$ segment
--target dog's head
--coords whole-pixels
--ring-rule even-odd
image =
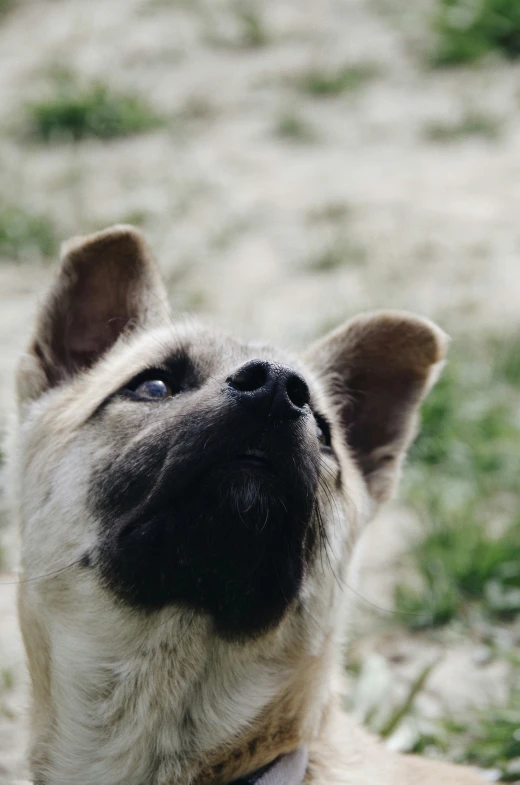
[[[19,373],[19,393],[29,424],[24,460],[26,505],[33,508],[25,536],[45,542],[58,559],[64,548],[112,594],[134,607],[153,610],[177,603],[210,615],[218,633],[245,636],[276,624],[299,596],[305,577],[332,541],[331,519],[346,512],[360,514],[348,501],[353,495],[356,509],[388,496],[413,429],[415,410],[428,385],[432,368],[442,359],[444,338],[432,324],[414,317],[390,313],[357,318],[310,349],[305,364],[265,345],[243,343],[194,325],[171,326],[162,283],[141,237],[133,229],[117,228],[73,244],[66,251],[55,287],[40,312],[36,335]],[[52,510],[53,529],[30,521],[47,509]],[[358,521],[346,519],[342,536],[348,541]],[[49,572],[57,565],[53,557],[39,570]]]
[[[375,507],[391,493],[406,448],[414,432],[416,411],[444,354],[445,335],[428,321],[400,313],[366,314],[345,324],[297,359],[262,344],[242,343],[192,323],[171,324],[162,282],[140,235],[130,227],[117,227],[68,246],[55,285],[40,310],[33,340],[19,368],[20,423],[16,461],[20,494],[25,578],[48,577],[32,585],[32,598],[45,594],[46,615],[59,614],[67,602],[80,603],[82,615],[103,598],[121,619],[186,607],[204,620],[215,639],[235,645],[265,636],[307,611],[323,614],[338,612],[334,603],[316,606],[316,597],[325,593],[343,571],[356,531]],[[52,592],[53,576],[60,576],[60,591]]]

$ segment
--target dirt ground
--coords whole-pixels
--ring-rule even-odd
[[[520,327],[520,157],[519,68],[497,64],[455,72],[427,70],[424,66],[426,3],[407,4],[398,0],[264,0],[260,7],[267,37],[264,46],[247,45],[231,1],[165,0],[37,0],[19,3],[0,22],[0,200],[50,215],[62,239],[124,220],[142,223],[164,271],[176,310],[191,311],[238,333],[298,347],[357,311],[382,307],[406,308],[430,316],[454,335]],[[101,78],[118,87],[139,90],[169,121],[162,130],[118,140],[45,145],[27,142],[22,133],[24,104],[46,93],[51,65],[64,64],[86,79]],[[0,575],[0,671],[11,674],[0,714],[0,782],[12,783],[25,776],[26,692],[22,651],[15,620],[16,538],[4,510],[0,530],[8,568]],[[53,266],[31,260],[0,260],[0,424],[4,428],[12,402],[13,369],[26,340],[34,308],[51,275]],[[380,517],[361,547],[351,586],[374,604],[386,606],[395,559],[406,543],[407,513],[396,504]],[[502,687],[504,673],[483,666],[470,642],[446,652],[429,690],[434,702],[481,703]],[[296,76],[311,67],[323,68],[346,63],[367,65],[375,75],[364,85],[332,97],[309,97],[296,88]],[[427,136],[431,123],[455,121],[469,110],[482,112],[496,120],[502,130],[496,139],[468,136],[442,143]],[[391,645],[403,676],[434,652],[430,644],[402,639],[387,644],[372,631],[366,641],[372,652]],[[297,118],[296,131],[283,132],[288,117]],[[343,263],[322,262],[338,251]]]

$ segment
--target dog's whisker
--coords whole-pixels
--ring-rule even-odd
[[[422,619],[428,619],[427,615],[424,613],[408,611],[399,611],[395,609],[385,608],[370,600],[359,592],[351,585],[347,581],[343,581],[344,586],[354,595],[366,605],[380,613],[385,615],[405,618]]]
[[[66,572],[74,567],[81,565],[84,557],[78,559],[65,566],[49,572],[26,578],[19,578],[14,581],[1,581],[0,586],[9,586],[25,584],[45,580]]]

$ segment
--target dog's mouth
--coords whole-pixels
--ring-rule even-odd
[[[244,452],[238,455],[234,462],[247,469],[256,470],[254,469],[273,471],[274,469],[273,465],[265,451],[258,448],[251,448],[244,451]]]
[[[104,501],[102,511],[106,534],[102,564],[103,578],[107,586],[135,607],[156,610],[172,604],[179,604],[211,615],[218,633],[224,637],[242,637],[256,634],[276,624],[280,620],[300,589],[308,556],[305,544],[313,513],[318,471],[317,456],[291,424],[260,428],[240,420],[233,430],[223,429],[204,445],[197,460],[171,460],[170,443],[165,440],[161,456],[157,445],[151,445],[138,462],[125,460],[117,461],[103,474],[101,491],[96,495]],[[157,476],[162,470],[165,480],[158,484]],[[143,465],[151,467],[145,473]]]

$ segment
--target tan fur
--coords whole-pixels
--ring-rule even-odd
[[[32,732],[31,765],[35,781],[56,785],[223,785],[306,743],[311,754],[305,785],[476,785],[481,779],[468,770],[393,754],[347,718],[339,708],[345,602],[341,586],[357,534],[395,485],[404,452],[414,433],[417,407],[437,375],[446,351],[446,336],[430,322],[407,314],[389,312],[358,317],[313,346],[303,361],[262,345],[244,345],[191,323],[172,326],[167,318],[163,287],[142,237],[130,227],[118,227],[68,246],[57,281],[41,310],[33,339],[20,365],[18,377],[19,417],[10,452],[12,482],[22,534],[23,579],[18,604],[32,683]],[[104,400],[145,367],[156,367],[173,347],[185,344],[209,370],[206,388],[214,395],[228,374],[253,357],[289,364],[305,375],[315,399],[330,422],[342,480],[333,480],[333,463],[323,474],[320,501],[326,511],[327,555],[310,566],[297,601],[274,628],[243,644],[216,638],[209,620],[174,607],[143,615],[115,600],[92,572],[81,568],[82,555],[97,548],[98,521],[86,511],[90,490],[87,478],[102,457],[122,449],[121,435],[133,425],[133,409],[115,403],[105,431],[91,417]],[[201,406],[209,405],[204,390],[196,391]]]

